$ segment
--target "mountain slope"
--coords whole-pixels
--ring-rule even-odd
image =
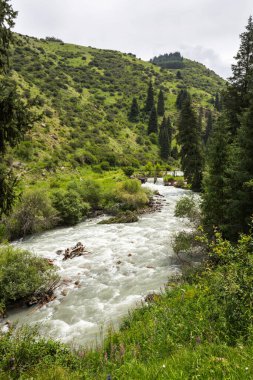
[[[156,141],[147,135],[148,115],[142,112],[139,123],[131,123],[128,119],[132,98],[136,96],[140,107],[143,111],[149,81],[152,80],[157,101],[159,88],[164,91],[166,112],[175,124],[177,116],[175,105],[177,95],[181,88],[187,86],[192,95],[196,109],[200,107],[213,109],[212,100],[216,92],[219,91],[224,82],[220,77],[200,64],[189,60],[184,60],[187,64],[181,70],[181,79],[177,78],[177,70],[160,68],[152,63],[143,61],[130,54],[66,44],[55,39],[41,40],[26,36],[16,35],[16,43],[13,49],[13,70],[23,96],[28,100],[36,114],[40,115],[40,119],[29,134],[16,150],[15,157],[24,163],[27,168],[35,170],[43,168],[51,171],[57,166],[97,165],[103,163],[104,167],[118,165],[137,165],[159,160],[159,152]]]

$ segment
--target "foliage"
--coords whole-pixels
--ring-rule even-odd
[[[200,191],[201,187],[202,176],[203,162],[203,155],[200,136],[200,132],[198,126],[198,124],[195,113],[192,107],[191,100],[189,96],[188,95],[184,101],[183,100],[182,107],[179,118],[178,127],[179,130],[178,135],[178,141],[181,145],[181,149],[180,153],[182,169],[184,171],[184,175],[187,181],[191,184],[194,191]]]
[[[126,176],[131,177],[134,173],[134,168],[129,166],[124,168],[123,167],[123,171]]]
[[[79,193],[74,190],[70,189],[67,191],[60,190],[53,193],[53,205],[58,212],[60,217],[62,225],[72,225],[76,224],[82,220],[87,214],[89,209],[89,205],[87,203],[83,202],[81,197]]]
[[[165,107],[164,94],[162,90],[160,89],[158,97],[157,110],[157,114],[160,116],[164,116],[165,111]]]
[[[36,291],[41,290],[41,291],[46,290],[51,282],[56,279],[56,275],[54,273],[54,267],[50,266],[45,259],[33,256],[30,252],[14,248],[10,246],[5,246],[0,248],[0,301],[4,306],[4,308],[16,301],[24,299],[28,300],[29,297],[33,295]]]
[[[41,190],[32,190],[25,192],[13,211],[13,214],[9,217],[5,218],[7,233],[9,238],[14,239],[46,230],[52,228],[58,224],[59,220],[58,213],[53,207],[50,199],[48,195]]]
[[[56,342],[39,338],[34,330],[27,329],[2,335],[0,340],[1,370],[5,376],[41,379],[105,379],[109,375],[116,379],[175,379],[201,378],[206,379],[221,379],[228,378],[234,380],[240,378],[250,380],[253,375],[252,356],[253,352],[252,339],[252,280],[253,276],[252,249],[252,235],[242,235],[237,244],[233,245],[226,241],[217,233],[209,248],[212,261],[185,273],[181,278],[171,278],[163,294],[153,296],[152,301],[146,302],[128,314],[122,322],[119,331],[110,330],[102,346],[92,351],[82,348],[71,352],[68,347]]]
[[[129,120],[133,122],[138,122],[139,116],[139,112],[140,114],[138,103],[136,97],[134,97],[132,101],[131,107],[129,115]]]
[[[149,112],[153,109],[154,105],[154,94],[152,82],[150,80],[147,94],[145,109],[146,112]]]
[[[157,133],[158,131],[158,125],[157,116],[157,112],[155,107],[153,107],[151,111],[149,120],[148,129],[148,133],[149,135],[153,133]]]
[[[148,193],[145,189],[141,187],[141,184],[139,180],[135,179],[129,179],[129,180],[119,183],[117,187],[116,194],[116,198],[120,203],[122,209],[125,210],[136,210],[136,209],[144,207],[149,201]]]
[[[160,127],[159,133],[159,137],[160,153],[162,159],[167,160],[168,160],[169,157],[171,153],[172,134],[171,127],[170,119],[168,118],[167,120],[164,116],[162,123]]]
[[[91,208],[94,209],[98,209],[102,200],[102,192],[101,187],[97,181],[90,179],[85,179],[78,183],[74,182],[69,183],[68,186],[68,190],[73,190],[80,195],[82,201],[88,203]]]
[[[15,12],[10,4],[9,0],[1,0],[0,7],[0,44],[1,48],[0,55],[0,73],[6,73],[9,67],[9,63],[10,43],[12,42],[13,38],[11,30],[14,26],[14,21],[17,15],[17,12]]]
[[[202,209],[204,218],[203,222],[206,229],[209,233],[213,233],[213,228],[219,226],[221,229],[225,222],[225,209],[224,211],[226,197],[225,193],[226,179],[226,172],[228,161],[228,143],[229,137],[227,123],[227,118],[223,114],[215,124],[207,147],[206,162],[203,181],[203,189],[202,200],[203,198]]]

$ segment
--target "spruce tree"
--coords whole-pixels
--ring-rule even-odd
[[[216,93],[215,97],[214,106],[217,111],[220,112],[222,108],[221,103],[221,101],[219,93]]]
[[[145,109],[146,112],[150,112],[154,106],[154,95],[152,83],[150,80],[147,94]]]
[[[10,44],[13,41],[11,29],[14,25],[14,20],[17,14],[12,8],[8,0],[0,0],[0,73],[1,77],[0,88],[0,217],[4,214],[9,213],[15,201],[17,179],[12,170],[7,164],[5,154],[8,146],[13,147],[21,140],[24,134],[31,126],[32,120],[27,108],[20,99],[16,87],[15,83],[10,76],[9,60],[10,48],[9,50]]]
[[[224,205],[226,198],[225,190],[226,184],[226,172],[228,160],[228,145],[229,137],[226,118],[223,114],[215,124],[208,142],[207,148],[207,152],[205,160],[205,168],[203,181],[202,208],[204,219],[204,225],[209,233],[213,234],[213,227],[223,228],[225,224],[225,210]]]
[[[6,74],[9,69],[9,64],[10,44],[13,40],[13,35],[11,31],[15,24],[14,21],[18,13],[14,11],[12,7],[9,3],[9,0],[1,0],[0,3],[0,74]]]
[[[212,130],[213,124],[212,112],[209,110],[208,109],[207,118],[207,119],[205,131],[203,138],[203,141],[205,145],[206,145]]]
[[[226,236],[232,239],[236,239],[239,232],[248,232],[250,220],[253,215],[253,103],[242,117],[242,125],[238,132],[238,135],[236,139],[230,147],[227,169],[226,198],[225,202],[226,220],[226,226],[225,230]]]
[[[156,109],[153,105],[153,107],[151,111],[149,120],[148,129],[148,134],[155,133],[159,132],[158,131],[157,113]]]
[[[171,137],[170,122],[169,117],[167,120],[165,116],[164,116],[160,127],[159,134],[159,138],[160,154],[162,159],[167,160],[171,153]]]
[[[181,110],[183,102],[189,95],[187,90],[185,89],[181,89],[179,93],[176,100],[176,106],[178,110]]]
[[[179,119],[179,124],[178,141],[181,146],[180,156],[181,160],[182,169],[184,172],[185,177],[191,185],[193,191],[200,191],[201,187],[203,159],[202,150],[201,138],[200,136],[197,118],[191,104],[191,100],[189,95],[187,95],[186,99],[183,101]]]
[[[132,101],[131,107],[129,115],[129,120],[133,122],[138,122],[139,116],[139,108],[138,103],[136,97],[134,97]]]
[[[245,30],[240,36],[241,42],[239,50],[236,56],[235,55],[236,64],[232,65],[232,76],[229,80],[229,84],[227,90],[224,95],[224,102],[230,123],[230,129],[232,136],[235,136],[237,131],[240,126],[240,119],[242,114],[249,105],[250,99],[252,98],[253,80],[253,23],[251,15]]]
[[[165,112],[164,95],[162,90],[160,90],[158,98],[157,110],[157,114],[160,116],[163,116]]]

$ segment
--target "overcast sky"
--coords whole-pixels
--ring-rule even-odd
[[[132,53],[147,61],[155,55],[168,52],[180,51],[184,56],[201,62],[225,78],[230,75],[230,67],[239,46],[239,34],[244,31],[249,15],[253,13],[253,0],[248,0],[12,0],[13,8],[19,11],[15,31],[25,34],[42,38],[48,36],[58,37],[67,42],[88,46],[118,50]]]

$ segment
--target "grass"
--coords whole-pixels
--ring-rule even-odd
[[[41,119],[36,123],[32,131],[24,139],[32,143],[34,151],[27,160],[18,150],[10,151],[11,156],[24,163],[23,175],[45,171],[56,171],[57,167],[83,166],[76,159],[75,151],[81,148],[94,156],[99,165],[102,161],[109,161],[110,166],[130,166],[134,164],[145,165],[150,161],[160,161],[159,150],[156,144],[150,142],[147,132],[148,116],[143,111],[139,123],[129,123],[128,116],[133,95],[137,97],[140,108],[144,108],[149,80],[153,79],[156,102],[160,87],[164,90],[166,115],[170,116],[175,125],[177,120],[175,101],[181,85],[188,85],[197,111],[200,106],[214,110],[210,101],[223,83],[222,79],[202,65],[188,60],[186,67],[182,71],[184,81],[176,80],[176,70],[162,70],[153,64],[137,59],[132,55],[109,50],[98,49],[44,40],[16,35],[16,43],[13,49],[13,74],[19,84],[20,92],[32,106],[34,112],[41,115]]]

